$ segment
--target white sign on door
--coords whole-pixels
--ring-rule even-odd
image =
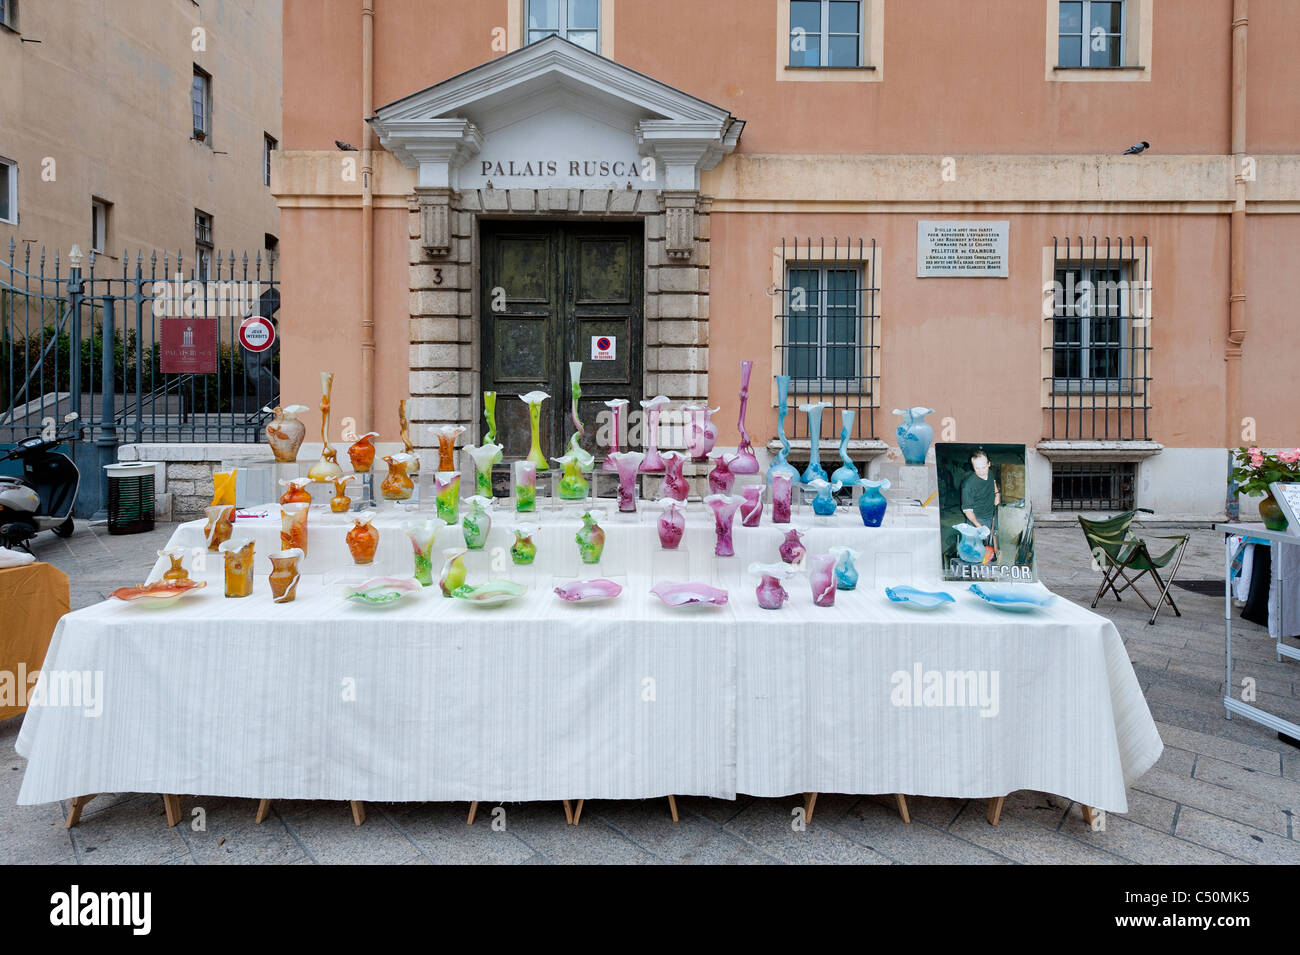
[[[612,336],[592,336],[591,341],[591,360],[615,360],[616,350],[616,338]]]

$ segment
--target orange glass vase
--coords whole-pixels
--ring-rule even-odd
[[[253,543],[252,539],[227,540],[219,548],[224,557],[225,597],[246,597],[251,595],[253,583]]]
[[[297,563],[304,555],[297,547],[270,554],[269,558],[273,568],[268,578],[274,603],[292,602],[296,595],[296,590],[300,577]]]
[[[306,488],[311,480],[306,478],[297,479],[281,480],[281,484],[287,488],[279,500],[279,504],[302,503],[310,504],[312,499]]]
[[[355,472],[359,474],[369,472],[374,462],[376,451],[372,438],[379,436],[375,431],[360,436],[348,449],[348,454]]]
[[[307,527],[307,519],[310,506],[304,503],[294,503],[281,506],[282,524],[280,538],[282,550],[299,549],[306,553],[308,536]]]
[[[333,481],[336,495],[330,500],[330,509],[332,513],[346,513],[350,508],[352,502],[346,491],[346,485],[354,479],[354,475],[347,475]]]
[[[206,508],[207,518],[204,529],[204,534],[209,550],[216,550],[232,536],[235,507],[230,505],[215,505]]]
[[[389,469],[387,475],[380,485],[381,495],[385,500],[401,501],[409,499],[413,495],[414,485],[407,473],[407,464],[406,455],[400,455],[393,456],[387,456],[383,459],[388,465]]]
[[[364,565],[372,563],[376,552],[379,540],[378,530],[372,526],[373,514],[367,514],[356,518],[353,527],[345,534],[345,540],[355,564]]]

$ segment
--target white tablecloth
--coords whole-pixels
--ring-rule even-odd
[[[530,586],[523,599],[498,609],[476,609],[429,589],[409,603],[379,610],[344,602],[335,577],[410,572],[411,552],[397,516],[381,515],[379,556],[370,568],[352,568],[342,537],[351,520],[312,510],[304,580],[292,605],[270,602],[265,555],[278,547],[278,520],[239,520],[236,533],[252,533],[259,569],[252,598],[224,599],[219,558],[207,558],[208,589],[168,609],[148,610],[111,601],[65,616],[51,643],[46,670],[103,672],[101,715],[66,706],[30,709],[16,745],[29,762],[18,802],[41,803],[101,791],[167,792],[250,797],[413,801],[652,797],[673,793],[724,797],[830,791],[984,797],[1026,788],[1055,793],[1110,811],[1126,812],[1125,785],[1155,763],[1162,746],[1116,630],[1107,620],[1060,599],[1046,612],[1014,616],[987,607],[958,585],[947,585],[959,602],[932,614],[908,612],[885,601],[884,585],[937,585],[937,527],[863,528],[855,513],[815,520],[805,511],[810,554],[841,542],[861,551],[859,589],[839,594],[834,608],[815,608],[806,577],[787,583],[793,599],[779,612],[758,609],[748,562],[775,560],[784,526],[736,527],[736,558],[714,558],[712,516],[694,503],[680,551],[659,548],[649,507],[636,516],[609,515],[605,556],[595,569],[578,563],[573,514],[541,513],[536,565],[518,569],[506,557],[513,514],[499,514],[486,550],[470,553],[470,583],[509,576]],[[996,713],[984,717],[975,706],[897,706],[895,673],[924,672],[973,671],[997,682]],[[691,578],[728,587],[732,601],[718,609],[669,611],[647,592],[656,580]],[[626,586],[620,599],[604,605],[570,606],[552,596],[555,583],[578,576],[610,576]],[[201,547],[201,524],[179,526],[171,543]],[[459,542],[460,528],[442,530],[438,547]],[[894,522],[929,522],[899,511]]]

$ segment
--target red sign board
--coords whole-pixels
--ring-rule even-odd
[[[260,316],[251,316],[242,322],[238,334],[241,345],[246,349],[253,352],[263,351],[271,347],[275,339],[274,327],[271,322]]]
[[[213,374],[218,372],[217,319],[195,318],[160,318],[161,370],[163,374]]]

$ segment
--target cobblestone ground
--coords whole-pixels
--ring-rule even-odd
[[[1128,815],[1108,815],[1104,832],[1084,824],[1079,806],[1058,796],[1022,791],[1009,796],[998,828],[986,824],[983,801],[913,797],[909,801],[914,824],[901,823],[888,797],[822,794],[808,830],[792,832],[790,811],[800,799],[678,799],[682,822],[672,825],[665,800],[587,803],[578,828],[567,826],[559,803],[508,804],[505,831],[492,830],[492,806],[482,805],[475,826],[466,827],[464,803],[370,804],[366,824],[354,828],[346,803],[282,801],[262,825],[254,825],[254,800],[195,797],[184,802],[185,822],[169,830],[158,795],[103,794],[89,804],[77,829],[62,828],[67,804],[19,808],[16,799],[25,763],[13,750],[21,718],[0,722],[0,863],[566,863],[772,863],[795,862],[938,863],[1298,863],[1300,851],[1293,829],[1293,811],[1300,806],[1300,752],[1252,721],[1223,719],[1223,598],[1175,588],[1181,619],[1166,612],[1150,627],[1140,601],[1108,598],[1098,606],[1121,633],[1166,747],[1161,761],[1130,789]],[[87,606],[149,566],[172,529],[162,525],[152,534],[110,537],[104,528],[81,526],[68,542],[43,533],[33,549],[73,578],[73,608]],[[1255,679],[1259,705],[1300,722],[1296,663],[1280,663],[1262,627],[1233,621],[1238,674]],[[1086,605],[1099,585],[1077,527],[1044,527],[1038,538],[1041,577],[1059,594]],[[1179,578],[1189,581],[1222,577],[1222,537],[1203,526],[1196,530]],[[195,805],[206,809],[207,831],[195,832],[187,822]]]

